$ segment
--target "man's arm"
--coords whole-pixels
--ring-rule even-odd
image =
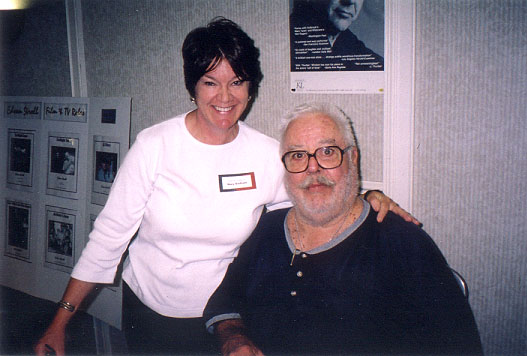
[[[228,319],[214,324],[214,333],[218,340],[221,348],[222,355],[227,356],[263,356],[263,354],[259,348],[250,340],[246,334],[244,325],[241,319]]]
[[[254,249],[257,248],[259,237],[258,233],[260,224],[258,225],[253,233],[249,238],[240,248],[238,255],[229,266],[222,282],[209,299],[203,313],[203,317],[206,322],[206,326],[207,330],[215,335],[218,341],[223,355],[262,355],[261,351],[255,346],[247,336],[246,330],[240,314],[244,308],[246,301],[246,284],[250,268],[249,264],[252,259]]]
[[[478,330],[470,305],[460,289],[444,256],[431,237],[422,230],[410,224],[396,224],[395,228],[388,229],[387,234],[384,238],[392,260],[394,275],[391,276],[393,289],[399,291],[393,301],[393,310],[389,313],[393,319],[393,325],[398,329],[394,332],[400,334],[396,342],[403,352],[414,351],[423,354],[482,355],[482,350]],[[387,217],[387,221],[399,220],[392,215]]]

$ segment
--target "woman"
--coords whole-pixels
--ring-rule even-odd
[[[278,142],[251,128],[239,120],[257,91],[262,76],[258,60],[259,52],[252,40],[234,23],[225,19],[217,19],[204,28],[198,28],[189,33],[183,45],[185,84],[197,109],[141,131],[118,172],[106,205],[96,220],[89,242],[75,268],[54,320],[35,348],[36,353],[44,355],[47,345],[60,354],[64,353],[65,327],[81,303],[98,283],[112,283],[121,258],[135,232],[137,236],[130,244],[128,257],[123,268],[123,325],[131,354],[188,354],[211,353],[214,348],[205,331],[202,313],[208,299],[222,280],[226,270],[241,245],[250,234],[264,209],[288,200],[282,181],[283,170],[279,157]]]

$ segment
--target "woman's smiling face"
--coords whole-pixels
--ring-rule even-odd
[[[237,122],[247,107],[249,99],[249,82],[240,80],[234,72],[227,60],[222,59],[212,71],[206,73],[200,78],[195,87],[197,111],[197,118],[201,125],[208,127],[212,132],[217,131],[227,131],[236,127]]]

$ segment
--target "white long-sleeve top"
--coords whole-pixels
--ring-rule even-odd
[[[72,277],[89,282],[110,283],[114,280],[117,266],[133,235],[139,228],[137,236],[130,245],[128,258],[124,265],[123,278],[142,302],[160,314],[172,317],[200,317],[209,297],[221,282],[228,266],[256,225],[265,205],[277,204],[289,200],[283,184],[283,167],[280,161],[278,142],[240,122],[238,135],[232,142],[222,145],[208,145],[197,140],[186,130],[184,114],[141,131],[122,163],[112,187],[107,203],[95,222],[89,241],[72,273]]]

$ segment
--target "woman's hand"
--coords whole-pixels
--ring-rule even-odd
[[[44,334],[37,343],[34,348],[35,354],[38,356],[43,356],[52,355],[63,356],[65,353],[65,332],[64,328],[60,328],[56,329],[51,326]]]
[[[50,325],[43,335],[34,347],[35,354],[39,356],[52,355],[61,356],[65,354],[65,337],[66,327],[71,318],[74,316],[77,310],[76,306],[80,306],[82,302],[91,291],[95,288],[96,284],[75,279],[76,278],[70,278],[68,285],[61,301],[66,301],[69,306],[74,308],[72,310],[58,307],[54,318]]]
[[[373,190],[372,191],[368,191],[365,197],[375,211],[378,212],[377,219],[378,222],[382,222],[388,211],[392,211],[393,213],[402,217],[405,221],[413,223],[420,226],[422,225],[418,220],[409,213],[402,208],[394,201],[392,199],[379,191]]]

